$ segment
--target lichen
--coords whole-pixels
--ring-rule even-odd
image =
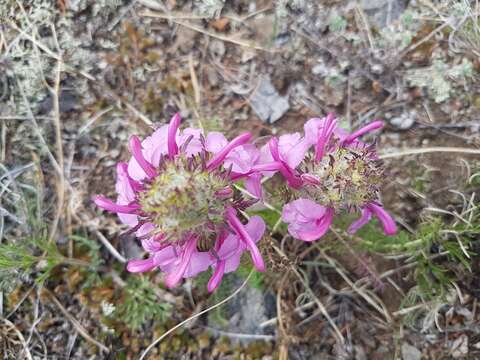
[[[415,69],[408,72],[406,78],[411,85],[421,87],[426,87],[429,93],[438,104],[448,99],[451,95],[453,88],[452,82],[466,81],[468,79],[473,77],[473,64],[468,59],[464,58],[461,63],[453,66],[444,62],[441,60],[434,60],[433,63],[430,67],[423,69]]]

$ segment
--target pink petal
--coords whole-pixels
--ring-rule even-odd
[[[224,164],[225,167],[228,168],[232,165],[232,171],[239,173],[248,173],[252,168],[258,161],[260,156],[259,150],[255,146],[251,144],[247,144],[238,147],[232,150],[225,159]]]
[[[224,272],[227,273],[233,272],[237,270],[240,266],[241,258],[242,255],[245,250],[245,247],[242,251],[238,251],[233,254],[225,260],[225,267]]]
[[[116,191],[121,199],[127,203],[133,202],[135,199],[135,192],[129,179],[129,176],[127,170],[128,165],[125,163],[117,163],[117,180],[115,185]]]
[[[145,175],[151,179],[155,177],[156,173],[155,169],[152,164],[149,163],[145,158],[140,140],[137,136],[131,136],[129,142],[129,147],[134,159],[143,171]],[[132,176],[132,174],[129,167],[129,172]]]
[[[231,207],[227,209],[227,219],[229,224],[235,232],[241,239],[249,249],[254,265],[258,271],[265,271],[265,265],[262,257],[254,241],[244,226],[236,216],[236,211]]]
[[[385,124],[381,121],[377,120],[367,125],[356,131],[343,140],[342,143],[346,145],[350,144],[352,142],[361,136],[369,132],[377,129],[381,129],[384,125]]]
[[[395,222],[391,216],[385,211],[383,207],[378,205],[375,203],[371,203],[367,205],[367,208],[374,213],[377,218],[381,221],[383,225],[384,233],[387,235],[393,235],[397,232],[397,228]]]
[[[223,260],[235,255],[233,254],[239,251],[241,252],[246,247],[245,245],[236,234],[230,234],[230,235],[226,237],[221,246],[217,251],[217,255]]]
[[[160,267],[161,267],[162,271],[165,271],[164,267],[170,264],[175,264],[175,262],[179,259],[174,250],[174,246],[170,245],[166,247],[165,247],[159,251],[156,252],[153,257],[156,265]]]
[[[152,254],[154,254],[158,252],[165,247],[158,241],[157,241],[155,237],[150,237],[152,238],[142,239],[141,242],[142,246],[144,250]]]
[[[325,214],[321,219],[317,219],[317,222],[313,225],[306,227],[302,227],[299,229],[295,229],[299,239],[308,242],[317,240],[325,234],[329,229],[333,220],[334,211],[332,208],[328,208]]]
[[[324,207],[308,199],[301,198],[284,205],[282,213],[282,220],[289,224],[288,229],[292,236],[298,239],[306,241],[312,241],[317,239],[324,235],[328,230],[332,222],[334,213],[333,209]]]
[[[136,236],[139,237],[145,236],[154,230],[155,226],[154,224],[150,222],[147,222],[141,226],[136,232]]]
[[[260,148],[260,155],[259,159],[258,164],[265,164],[271,163],[275,162],[271,154],[269,146],[269,143],[266,144]],[[270,177],[274,175],[278,170],[273,170],[275,171],[263,171],[262,174],[267,177]]]
[[[225,261],[225,267],[224,272],[226,273],[235,271],[238,267],[240,263],[240,259],[242,254],[247,248],[245,244],[237,234],[230,234],[224,241],[217,253],[220,258]],[[254,243],[256,243],[262,238],[266,228],[265,223],[261,217],[257,216],[253,216],[245,226],[245,229]]]
[[[191,128],[185,128],[177,141],[180,147],[191,137],[192,137],[185,150],[185,154],[189,157],[193,156],[199,153],[204,150],[204,146],[200,140],[203,133],[201,129]]]
[[[178,154],[178,146],[176,141],[177,133],[178,130],[180,125],[181,119],[179,113],[176,113],[172,118],[170,121],[168,129],[168,137],[167,141],[168,149],[168,154],[170,158],[172,158],[176,155]]]
[[[214,272],[207,285],[207,288],[209,292],[213,292],[220,284],[224,274],[225,270],[225,261],[218,261],[215,267],[215,268]]]
[[[318,137],[315,149],[315,160],[318,161],[322,159],[324,154],[326,150],[325,147],[329,142],[337,126],[336,127],[337,122],[333,114],[330,113],[325,120],[322,130],[318,132]]]
[[[245,226],[246,231],[247,231],[254,242],[256,243],[262,238],[264,234],[266,229],[266,225],[262,217],[255,215],[250,218],[248,223]]]
[[[258,173],[256,173],[251,175],[246,179],[245,183],[245,187],[248,192],[252,195],[260,199],[262,198],[262,188],[261,181],[262,175]]]
[[[126,205],[120,205],[105,197],[100,195],[95,195],[92,199],[95,204],[99,207],[107,211],[116,213],[131,214],[135,214],[141,206],[139,204],[133,203]]]
[[[150,136],[145,139],[142,143],[143,151],[145,159],[150,162],[153,166],[158,167],[161,155],[168,155],[168,131],[169,125],[164,125],[159,128]]]
[[[268,144],[271,155],[274,161],[278,162],[282,165],[279,170],[282,175],[287,181],[289,186],[294,188],[298,188],[302,185],[302,181],[297,175],[295,169],[291,168],[286,162],[282,160],[279,150],[279,142],[277,138],[274,137],[270,139]]]
[[[133,214],[129,214],[117,213],[118,218],[119,218],[122,223],[131,227],[133,227],[137,225],[138,221],[138,216]]]
[[[231,187],[228,186],[224,188],[215,192],[215,196],[219,198],[220,199],[228,199],[232,197],[234,193],[234,192]]]
[[[287,223],[292,222],[310,222],[323,217],[326,211],[326,208],[320,205],[309,199],[304,198],[300,198],[284,205],[282,212],[282,220]]]
[[[370,221],[372,216],[372,212],[371,210],[367,208],[363,208],[361,217],[350,225],[348,229],[348,233],[352,234],[356,233],[359,229],[365,225]]]
[[[183,276],[184,278],[188,278],[193,277],[202,272],[207,270],[210,265],[212,264],[213,260],[209,252],[200,252],[195,250],[190,260],[189,265],[186,270]]]
[[[320,185],[321,183],[320,179],[314,175],[308,174],[309,173],[305,173],[301,175],[301,179],[306,183],[312,185]]]
[[[309,120],[304,124],[304,129],[305,137],[306,141],[311,145],[315,145],[317,142],[319,135],[319,131],[323,128],[326,118],[313,118]]]
[[[228,141],[222,133],[218,132],[209,132],[206,138],[205,145],[206,150],[215,154],[221,151],[228,143]]]
[[[251,134],[247,132],[238,136],[231,141],[221,150],[209,161],[207,165],[207,169],[210,170],[214,169],[221,165],[225,159],[233,149],[246,143],[250,140]]]
[[[279,137],[279,148],[280,158],[286,162],[288,166],[294,169],[302,162],[305,157],[307,151],[310,146],[306,140],[298,133],[290,134],[283,135]]]
[[[179,284],[185,273],[186,272],[193,254],[195,250],[197,241],[196,239],[192,239],[186,243],[186,247],[181,257],[179,264],[174,268],[172,272],[168,273],[165,278],[165,284],[169,289]]]
[[[154,258],[147,258],[149,259],[141,260],[130,260],[127,264],[127,271],[134,273],[141,272],[146,272],[152,270],[155,266],[153,259]]]

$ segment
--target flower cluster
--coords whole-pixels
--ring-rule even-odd
[[[361,217],[350,226],[349,231],[353,233],[375,216],[381,221],[386,234],[396,233],[395,223],[379,202],[379,190],[383,177],[383,169],[373,144],[367,144],[359,140],[364,133],[383,127],[382,122],[376,121],[351,134],[339,127],[334,116],[330,115],[323,119],[315,118],[306,122],[304,137],[297,133],[275,137],[259,150],[250,142],[251,134],[245,133],[229,141],[219,132],[204,134],[202,130],[193,128],[180,129],[180,118],[177,113],[167,125],[161,127],[143,141],[135,136],[130,137],[129,146],[132,156],[129,162],[117,164],[116,202],[96,195],[93,200],[97,206],[117,214],[122,222],[130,227],[129,233],[135,233],[150,256],[146,259],[129,260],[127,267],[129,272],[143,272],[158,268],[166,273],[165,284],[169,287],[177,286],[183,278],[193,277],[212,267],[213,273],[208,284],[208,291],[218,288],[224,274],[237,270],[243,252],[249,252],[256,270],[265,271],[265,265],[257,245],[265,231],[265,224],[261,217],[254,216],[243,222],[239,215],[256,201],[263,199],[261,180],[278,172],[282,175],[291,190],[294,200],[283,206],[282,218],[288,225],[288,230],[293,237],[305,241],[315,241],[327,232],[336,214],[342,211],[361,211]],[[236,181],[241,181],[255,200],[245,200],[235,185]]]
[[[379,200],[379,190],[383,177],[383,166],[376,153],[375,144],[366,144],[358,138],[369,132],[383,127],[382,121],[375,121],[350,134],[338,126],[337,120],[331,113],[326,118],[313,118],[304,125],[304,137],[297,133],[285,135],[271,139],[267,145],[261,149],[264,161],[273,161],[281,164],[279,171],[283,176],[292,190],[295,199],[283,207],[282,220],[288,224],[289,233],[295,238],[305,241],[314,241],[323,236],[328,230],[335,214],[341,211],[361,211],[361,217],[349,226],[349,232],[354,233],[375,215],[382,222],[385,234],[390,235],[396,233],[396,225],[391,217],[383,208]]]
[[[168,124],[159,128],[149,137],[142,141],[135,136],[131,137],[129,144],[132,157],[128,163],[117,164],[116,203],[102,196],[95,196],[93,200],[97,206],[117,214],[122,222],[130,226],[129,232],[135,232],[143,247],[151,255],[146,259],[130,260],[126,268],[131,272],[143,272],[158,268],[166,273],[165,283],[169,287],[175,286],[184,278],[192,277],[212,267],[214,271],[208,285],[209,292],[219,286],[224,273],[237,270],[243,251],[249,251],[256,269],[263,272],[266,267],[256,244],[266,230],[263,220],[257,216],[252,217],[244,225],[237,216],[253,202],[244,200],[233,184],[242,178],[252,194],[261,195],[261,171],[277,169],[279,165],[274,162],[257,165],[256,161],[260,155],[259,150],[248,143],[251,137],[249,133],[242,134],[229,142],[221,133],[211,132],[205,137],[200,129],[188,128],[180,132],[180,118],[177,113]]]

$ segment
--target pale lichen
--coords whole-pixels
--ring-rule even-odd
[[[422,69],[415,69],[408,72],[406,78],[411,85],[421,87],[426,87],[429,93],[438,104],[448,99],[451,95],[454,82],[466,82],[468,79],[473,77],[473,64],[468,59],[464,58],[461,63],[453,66],[444,62],[441,60],[434,60],[430,67]]]

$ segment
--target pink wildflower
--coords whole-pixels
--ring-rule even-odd
[[[349,227],[349,232],[354,233],[375,215],[383,225],[384,233],[390,236],[396,232],[396,226],[394,221],[379,203],[379,188],[383,179],[383,169],[376,153],[374,144],[368,145],[357,139],[366,133],[383,127],[382,121],[375,121],[351,134],[338,126],[336,118],[330,113],[327,117],[310,119],[304,126],[305,135],[302,139],[298,134],[284,135],[277,139],[273,137],[267,145],[270,153],[263,157],[267,161],[271,160],[281,163],[280,172],[294,191],[296,199],[283,207],[282,218],[288,225],[291,236],[304,241],[314,241],[323,236],[328,230],[333,220],[334,214],[342,210],[350,211],[361,211],[362,216]],[[313,152],[308,151],[313,147]],[[265,152],[265,147],[261,150]]]
[[[266,227],[260,217],[254,217],[245,225],[238,219],[238,212],[248,207],[253,202],[245,201],[233,186],[235,179],[245,176],[253,182],[256,193],[261,193],[259,173],[254,164],[259,150],[247,142],[251,139],[250,133],[245,133],[228,142],[221,133],[211,132],[204,138],[201,130],[190,128],[180,131],[180,118],[177,113],[168,124],[161,127],[143,141],[132,135],[129,143],[132,157],[128,163],[118,163],[116,189],[118,196],[116,203],[102,196],[95,196],[93,200],[99,207],[118,214],[121,221],[131,227],[130,232],[135,232],[145,250],[150,254],[149,258],[129,261],[127,268],[130,272],[143,272],[158,268],[166,273],[165,283],[169,287],[175,286],[184,278],[192,277],[212,266],[215,270],[208,287],[211,292],[218,286],[224,273],[234,271],[238,266],[239,258],[244,251],[250,252],[254,266],[260,271],[265,271],[264,262],[256,244],[263,234]],[[277,164],[264,164],[262,168],[277,169]]]

